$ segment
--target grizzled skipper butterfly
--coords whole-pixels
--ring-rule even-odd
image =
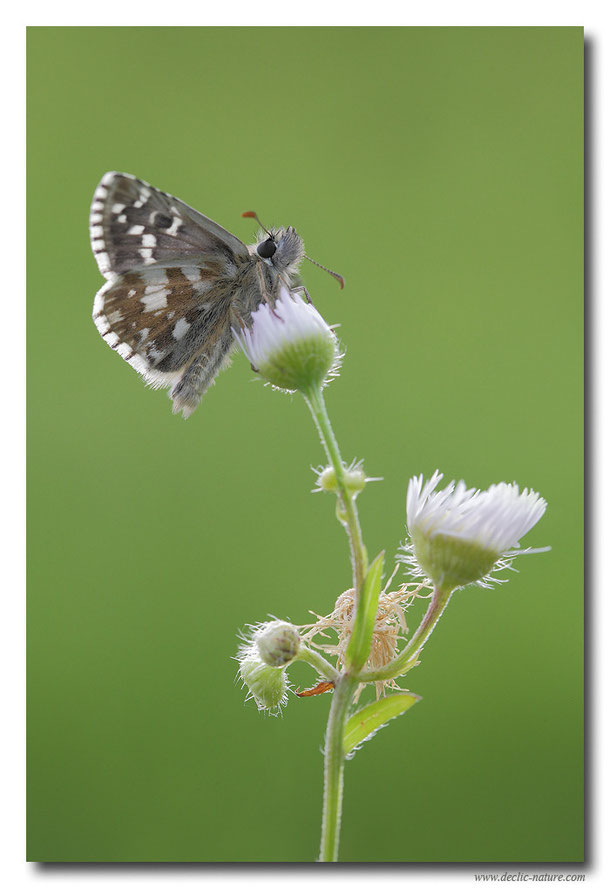
[[[93,319],[102,337],[154,388],[170,387],[174,413],[181,411],[185,418],[191,414],[220,370],[227,364],[235,344],[231,329],[252,325],[252,314],[264,300],[273,306],[282,285],[293,291],[305,289],[297,284],[297,269],[305,256],[304,243],[293,227],[265,230],[256,244],[248,246],[216,223],[179,200],[126,173],[106,172],[95,192],[90,214],[91,245],[101,272],[108,280],[94,298]],[[341,276],[320,265],[333,276],[344,286]],[[255,213],[249,212],[242,215],[259,220]]]

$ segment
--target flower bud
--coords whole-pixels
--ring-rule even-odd
[[[367,479],[361,464],[356,464],[345,468],[345,484],[349,493],[355,495],[364,489]],[[319,472],[317,479],[317,486],[324,491],[338,493],[337,479],[335,470],[331,465]]]
[[[288,682],[284,670],[268,665],[252,653],[240,661],[239,673],[242,680],[249,690],[252,697],[255,701],[259,710],[266,710],[273,714],[278,714],[281,708],[287,701]]]
[[[269,666],[278,668],[289,664],[297,655],[301,642],[300,636],[296,628],[290,623],[279,621],[272,621],[259,628],[255,634],[255,640],[261,660]]]

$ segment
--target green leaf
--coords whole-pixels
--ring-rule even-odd
[[[346,668],[358,671],[368,659],[378,605],[382,577],[384,552],[381,552],[370,566],[360,593],[351,638],[346,651]]]
[[[416,703],[421,700],[421,696],[408,692],[401,692],[381,699],[364,707],[351,716],[347,723],[345,728],[343,746],[344,754],[347,755],[363,742],[391,720],[409,709]]]

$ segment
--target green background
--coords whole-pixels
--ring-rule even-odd
[[[166,393],[153,391],[102,342],[90,318],[94,294],[102,282],[89,248],[87,218],[92,192],[106,169],[126,170],[178,196],[249,241],[255,227],[239,213],[255,207],[267,225],[294,224],[312,257],[345,274],[346,290],[313,266],[303,269],[316,306],[339,328],[347,353],[341,378],[328,389],[328,405],[346,458],[363,457],[369,474],[385,477],[358,500],[368,549],[393,551],[404,536],[406,484],[411,474],[439,469],[479,487],[512,479],[542,492],[550,507],[525,544],[553,546],[552,553],[523,559],[508,585],[488,590],[472,587],[455,595],[408,686],[424,701],[377,736],[346,767],[342,861],[580,861],[583,857],[582,185],[583,37],[582,28],[174,28],[35,28],[29,30],[29,345],[29,859],[51,861],[311,861],[317,856],[322,783],[322,740],[330,697],[291,700],[282,720],[262,716],[235,682],[235,631],[270,614],[306,623],[309,609],[326,614],[349,583],[347,548],[330,499],[308,493],[322,452],[303,402],[265,389],[239,355],[188,422],[172,414]],[[301,665],[291,678],[303,688],[314,674]]]

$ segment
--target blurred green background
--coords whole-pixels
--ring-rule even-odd
[[[282,719],[264,718],[234,682],[237,629],[271,614],[306,623],[309,609],[326,614],[349,583],[348,550],[329,498],[309,494],[322,451],[303,402],[265,389],[239,355],[188,422],[172,414],[167,394],[147,389],[137,374],[103,343],[90,318],[94,294],[102,282],[89,248],[87,221],[92,192],[106,169],[126,170],[174,194],[250,242],[255,227],[239,213],[255,207],[267,225],[294,224],[311,256],[346,275],[346,290],[312,266],[303,270],[316,305],[339,328],[347,353],[341,377],[328,390],[328,405],[346,458],[363,457],[370,475],[384,475],[358,501],[369,552],[393,551],[404,536],[406,483],[411,474],[439,469],[480,488],[500,479],[534,487],[549,500],[549,511],[525,543],[552,546],[552,553],[521,560],[506,586],[457,593],[408,684],[424,701],[366,745],[346,768],[342,861],[578,861],[583,859],[583,446],[582,147],[583,33],[581,28],[34,28],[29,30],[28,176],[29,284],[29,859],[49,861],[311,861],[318,855],[322,781],[322,743],[330,696],[291,701]],[[303,666],[291,676],[301,688],[312,683],[313,673]]]

